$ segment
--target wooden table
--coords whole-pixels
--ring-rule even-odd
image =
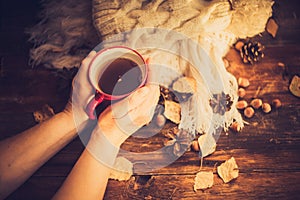
[[[187,152],[175,162],[169,166],[154,172],[136,174],[128,181],[121,182],[110,180],[106,192],[105,199],[240,199],[299,199],[300,179],[300,99],[292,95],[288,90],[289,81],[292,75],[296,74],[300,75],[300,39],[300,10],[297,1],[277,1],[274,7],[274,16],[280,27],[275,40],[265,33],[256,38],[266,46],[265,57],[262,62],[251,66],[242,64],[236,51],[232,49],[227,56],[230,63],[229,70],[237,77],[244,77],[249,78],[251,84],[247,89],[247,94],[245,98],[249,101],[255,94],[258,87],[262,88],[258,96],[267,102],[271,102],[273,98],[279,98],[283,104],[282,108],[273,111],[268,115],[258,111],[252,119],[247,120],[250,124],[240,133],[229,132],[228,134],[222,133],[215,153],[204,159],[203,170],[214,170],[214,187],[203,191],[193,192],[193,187],[195,175],[199,169],[199,159],[196,152]],[[14,1],[1,1],[0,48],[0,139],[12,136],[30,127],[36,125],[32,113],[40,108],[45,104],[49,104],[57,112],[62,109],[68,98],[68,89],[63,90],[59,89],[59,85],[69,83],[56,76],[53,71],[42,68],[31,68],[28,64],[29,44],[25,41],[29,38],[24,34],[24,28],[32,25],[37,22],[36,14],[40,7],[36,0],[27,1]],[[30,179],[7,199],[49,199],[61,185],[84,148],[81,141],[77,138],[62,150],[35,173]],[[239,178],[225,185],[217,175],[215,167],[232,156],[235,157],[240,171]],[[288,75],[283,77],[284,70],[276,65],[279,61],[288,65]],[[142,146],[136,146],[136,151],[140,151],[152,141],[149,141]],[[13,7],[18,2],[19,6],[15,8]]]

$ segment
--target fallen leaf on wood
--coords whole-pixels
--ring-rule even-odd
[[[214,138],[213,139],[212,135],[205,133],[207,134],[200,135],[198,139],[198,143],[200,148],[201,157],[205,157],[213,153],[214,151],[215,153],[216,147],[216,142]]]
[[[120,181],[129,180],[133,173],[133,164],[127,159],[123,157],[117,157],[114,164],[113,169],[112,169],[109,177],[110,179],[114,179]]]
[[[180,104],[177,103],[169,100],[167,100],[164,102],[165,106],[164,116],[168,119],[177,124],[181,123],[180,122],[180,110],[181,112]]]
[[[234,179],[238,177],[239,172],[238,167],[234,158],[235,157],[231,157],[231,158],[223,163],[219,166],[217,168],[217,172],[220,177],[221,177],[225,184],[226,183],[227,183]]]
[[[55,115],[53,108],[52,108],[47,104],[46,104],[41,108],[43,109],[33,112],[33,115],[36,122],[40,123],[48,119],[54,115]]]
[[[197,191],[199,189],[205,189],[210,188],[212,187],[214,182],[213,179],[213,172],[211,171],[207,172],[201,171],[196,174],[194,185],[194,191]]]
[[[196,92],[196,82],[194,78],[188,77],[182,77],[180,78],[173,83],[172,87],[174,91],[181,93],[192,93],[192,94]]]
[[[272,35],[273,38],[275,38],[278,30],[278,26],[279,27],[275,20],[272,18],[270,18],[267,23],[266,28],[267,32]]]
[[[292,79],[292,80],[289,86],[289,89],[292,94],[298,97],[300,97],[300,76],[299,78],[296,74]]]

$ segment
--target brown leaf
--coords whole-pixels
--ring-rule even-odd
[[[289,86],[289,90],[290,90],[292,94],[298,97],[300,97],[300,76],[299,78],[296,74],[292,79],[292,80]]]
[[[273,38],[275,38],[279,27],[275,20],[272,18],[270,18],[267,23],[266,28],[267,32],[273,36]]]
[[[205,189],[210,188],[212,187],[214,182],[213,179],[213,172],[211,171],[207,172],[201,171],[196,174],[194,185],[194,191],[197,191],[199,189]]]
[[[215,152],[216,148],[216,144],[214,138],[210,135],[207,133],[204,134],[199,136],[198,141],[199,146],[203,157],[205,157]]]
[[[180,122],[180,110],[181,112],[180,104],[177,103],[169,100],[166,100],[165,103],[165,107],[164,116],[168,119],[177,124],[181,123]]]
[[[237,178],[239,173],[238,167],[234,158],[235,157],[231,157],[231,158],[223,163],[219,166],[217,168],[217,172],[220,177],[221,177],[225,184],[229,182],[233,179]]]

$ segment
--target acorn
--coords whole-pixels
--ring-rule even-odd
[[[200,151],[200,147],[198,141],[192,141],[192,142],[191,146],[194,151]]]
[[[281,107],[282,105],[281,101],[279,99],[274,99],[272,102],[272,106],[273,104],[274,108],[276,108],[276,109]]]
[[[263,100],[259,99],[255,98],[257,99],[253,99],[250,104],[253,108],[257,109],[261,107],[262,105],[262,101]]]
[[[251,107],[247,107],[244,111],[244,115],[248,118],[252,118],[255,113],[254,109]]]
[[[239,78],[238,79],[238,84],[240,87],[244,87],[245,88],[249,86],[250,84],[249,80],[246,78],[241,77]]]
[[[242,131],[241,130],[241,126],[236,122],[235,123],[234,121],[230,127],[233,131],[238,132]]]
[[[277,66],[283,68],[285,67],[285,64],[281,62],[278,62]]]
[[[166,119],[164,115],[160,114],[159,113],[156,117],[156,125],[159,127],[163,127],[165,125],[166,121]]]
[[[241,99],[242,98],[246,95],[246,90],[243,88],[239,88],[238,91],[238,95]]]
[[[263,103],[262,105],[262,109],[264,113],[268,113],[271,112],[271,105],[268,103]]]
[[[241,110],[246,108],[248,105],[248,104],[245,100],[241,100],[236,103],[236,108]]]

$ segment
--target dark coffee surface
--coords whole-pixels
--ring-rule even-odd
[[[140,86],[142,79],[142,72],[139,66],[134,62],[128,59],[124,58],[117,58],[117,59],[110,63],[106,68],[102,74],[98,83],[101,90],[105,93],[111,95],[121,95],[129,93],[135,89],[139,86]]]

